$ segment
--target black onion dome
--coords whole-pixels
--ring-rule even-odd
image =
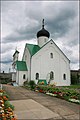
[[[43,28],[41,30],[37,32],[37,38],[43,36],[50,38],[48,37],[50,37],[50,33],[48,31]]]

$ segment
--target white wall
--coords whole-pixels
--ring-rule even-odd
[[[38,38],[37,41],[39,46],[41,47],[48,41],[48,37],[42,36]]]
[[[31,78],[30,77],[30,57],[31,57],[28,49],[26,47],[24,53],[23,57],[23,61],[25,61],[28,69],[28,80],[29,82]]]
[[[12,73],[12,81],[16,81],[16,72],[14,73]]]
[[[19,54],[20,53],[15,53],[15,55],[13,57],[12,69],[17,69],[15,68],[16,66],[16,61],[18,60]]]
[[[48,44],[47,44],[32,57],[31,70],[31,80],[35,80],[36,82],[35,78],[35,74],[38,73],[40,74],[40,78],[38,79],[46,79],[49,73],[52,71],[54,72],[54,80],[51,81],[51,83],[57,82],[55,83],[57,83],[57,87],[58,86],[70,85],[70,72],[69,61],[58,48],[51,40]],[[64,72],[66,74],[67,78],[66,80],[63,80],[63,76]],[[53,58],[50,58],[50,53],[53,53]]]
[[[27,78],[27,71],[17,71],[16,76],[16,83],[20,86],[22,86],[25,80],[26,82]],[[26,75],[25,79],[23,79],[23,75],[25,74]]]

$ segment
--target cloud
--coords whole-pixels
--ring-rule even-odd
[[[0,61],[0,63],[5,64],[12,63],[12,61],[13,60],[9,59],[6,61]]]
[[[8,53],[10,50],[12,53],[13,49],[17,48],[16,47],[16,44],[8,43],[4,44],[6,43],[1,43],[1,54]]]
[[[55,14],[52,18],[48,18],[47,24],[49,25],[48,28],[51,32],[53,38],[56,39],[60,37],[65,36],[66,33],[67,35],[67,33],[71,28],[72,30],[72,26],[74,26],[74,22],[76,22],[74,20],[77,15],[77,14],[74,8],[71,7],[66,5],[66,7],[69,7],[67,9],[63,7],[61,8],[59,9],[61,10],[57,9],[60,10],[56,13]]]
[[[12,54],[11,56],[12,51],[7,51],[9,52],[6,52],[2,54],[1,55],[1,61],[12,61]]]
[[[16,42],[20,41],[18,42],[26,40],[31,40],[33,37],[33,39],[37,37],[36,36],[35,30],[36,32],[35,28],[34,28],[30,30],[31,29],[27,30],[29,29],[25,30],[27,28],[23,28],[23,30],[21,30],[22,28],[16,30],[14,30],[16,31],[3,38],[3,43],[12,43]]]
[[[6,64],[3,64],[2,62],[1,67],[1,72],[4,71],[5,72],[9,72],[9,69],[12,69],[11,64],[10,62]]]
[[[11,4],[11,7],[9,5],[10,9],[8,10],[8,14],[7,17],[6,17],[8,20],[7,20],[10,25],[10,21],[11,21],[11,25],[13,25],[13,26],[15,29],[13,29],[12,33],[10,33],[9,34],[3,38],[3,42],[12,42],[12,41],[14,42],[18,40],[25,40],[25,39],[29,39],[30,40],[32,38],[36,37],[36,32],[37,32],[37,30],[40,28],[41,23],[39,23],[43,15],[46,18],[46,23],[47,25],[46,26],[50,32],[52,37],[54,37],[55,39],[65,35],[69,29],[71,29],[71,26],[72,26],[71,22],[74,23],[73,20],[75,17],[76,16],[77,12],[76,12],[75,8],[76,10],[75,3],[74,2],[71,2],[71,5],[68,2],[65,2],[66,4],[64,4],[64,2],[60,2],[58,3],[58,2],[52,2],[50,3],[50,2],[40,2],[40,1],[37,2],[36,0],[35,2],[25,2],[25,6],[24,6],[24,9],[22,9],[20,10],[20,7],[22,7],[23,8],[22,6],[24,5],[22,4],[22,6],[21,6],[20,2],[16,2],[17,3],[17,5],[13,2],[14,4],[13,5],[10,3]],[[52,14],[52,11],[56,11],[56,13],[54,12],[54,14]],[[17,9],[13,9],[17,7]],[[24,2],[21,2],[21,3],[24,3]],[[16,10],[17,12],[14,11]],[[17,5],[19,6],[17,7]],[[62,5],[64,6],[62,7]],[[19,16],[17,17],[17,15]],[[10,15],[11,17],[9,17]],[[46,3],[44,4],[44,3]],[[51,4],[51,3],[53,3]],[[37,6],[35,7],[35,6]],[[41,9],[41,8],[43,8]],[[24,13],[22,14],[22,13]],[[39,13],[41,13],[39,14]],[[48,5],[49,4],[49,5]],[[31,9],[30,9],[31,8]],[[57,9],[56,9],[57,8]],[[14,40],[14,41],[13,41]]]
[[[71,68],[78,69],[78,59],[79,61],[78,54],[78,49],[77,49],[79,42],[79,11],[78,2],[76,1],[1,1],[1,24],[1,37],[2,47],[2,51],[1,56],[2,54],[2,59],[3,63],[5,63],[12,60],[12,56],[14,51],[15,51],[16,46],[18,47],[21,52],[20,55],[21,57],[23,52],[23,48],[25,47],[25,43],[36,43],[36,35],[37,33],[41,28],[42,21],[41,21],[44,17],[45,21],[45,29],[46,29],[50,32],[51,36],[50,39],[52,38],[55,42],[71,61]],[[21,47],[22,44],[22,49]],[[10,55],[10,60],[9,58]],[[8,63],[7,66],[9,65]],[[75,49],[75,53],[74,51]]]

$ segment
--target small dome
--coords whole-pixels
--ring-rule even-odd
[[[43,36],[50,38],[48,37],[50,37],[50,33],[48,31],[43,28],[41,30],[37,32],[37,38]]]
[[[44,18],[42,21],[42,29],[41,30],[37,32],[37,38],[43,36],[50,38],[48,37],[50,37],[50,33],[46,30],[44,28]]]

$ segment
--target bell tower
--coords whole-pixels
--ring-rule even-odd
[[[15,53],[13,55],[13,61],[12,65],[13,69],[15,69],[16,61],[18,61],[19,55],[19,51],[15,50]]]

